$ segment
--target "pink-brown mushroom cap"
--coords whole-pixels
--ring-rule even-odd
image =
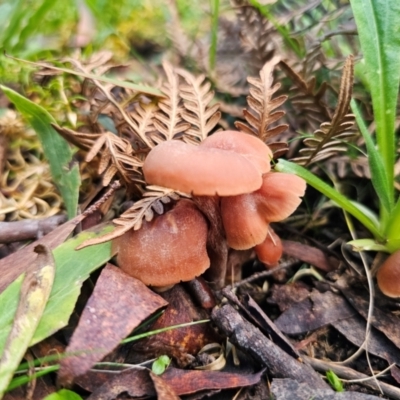
[[[383,294],[389,297],[394,298],[400,298],[400,251],[396,251],[385,261],[379,269],[377,273],[377,279],[378,285]]]
[[[226,196],[252,192],[260,187],[262,183],[262,175],[252,163],[240,154],[215,148],[210,148],[189,144],[176,140],[170,140],[162,143],[153,148],[146,158],[143,168],[143,172],[147,183],[161,186],[196,195],[215,195]]]
[[[285,173],[274,172],[263,175],[263,183],[260,189],[252,193],[236,196],[225,197],[221,199],[221,212],[223,223],[229,246],[237,250],[243,250],[248,249],[263,242],[267,235],[269,223],[283,220],[293,213],[301,202],[300,197],[304,195],[306,184],[304,180],[294,175]]]
[[[264,142],[255,136],[239,131],[219,131],[206,138],[200,145],[202,147],[224,149],[222,150],[232,151],[241,155],[253,163],[262,174],[269,172],[271,168],[270,165],[270,161],[273,156],[272,152]]]
[[[270,228],[269,229],[267,235],[264,241],[258,245],[255,246],[255,251],[259,260],[263,263],[270,268],[276,266],[281,257],[282,257],[283,249],[282,243],[278,235]]]
[[[206,248],[208,226],[204,217],[191,200],[181,199],[173,209],[162,215],[155,217],[151,222],[144,222],[142,228],[136,231],[130,230],[122,236],[114,240],[113,247],[118,252],[117,261],[122,270],[146,284],[158,287],[173,285],[181,281],[189,281],[200,275],[209,267],[210,263]]]

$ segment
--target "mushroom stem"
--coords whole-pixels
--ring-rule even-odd
[[[220,210],[220,198],[217,196],[192,196],[192,200],[208,220],[209,226],[207,241],[207,251],[211,261],[210,266],[205,275],[206,280],[209,281],[213,289],[220,289],[224,287],[227,267],[228,251],[228,247],[223,226]]]

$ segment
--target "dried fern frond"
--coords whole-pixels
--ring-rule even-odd
[[[251,5],[249,1],[245,0],[233,0],[232,2],[236,9],[238,21],[242,29],[241,35],[242,45],[245,51],[250,54],[256,68],[259,69],[269,60],[271,60],[280,41],[280,36],[276,34],[276,29],[274,25],[260,13],[258,9]]]
[[[183,110],[182,100],[179,94],[179,79],[172,67],[169,63],[164,62],[163,67],[167,76],[167,82],[163,84],[161,91],[165,94],[165,98],[161,99],[158,104],[159,110],[154,115],[154,125],[158,131],[158,135],[151,138],[158,143],[162,141],[178,138],[183,132],[190,128],[190,123],[183,121],[181,114]]]
[[[164,205],[170,203],[170,202],[179,200],[180,196],[178,193],[173,190],[157,186],[148,186],[145,193],[143,194],[143,198],[138,201],[118,218],[113,220],[113,222],[116,227],[113,231],[103,236],[94,239],[90,239],[81,244],[78,249],[92,245],[106,242],[114,239],[122,235],[131,229],[135,230],[139,230],[143,224],[143,220],[150,222],[156,214],[160,215],[164,213]]]
[[[326,90],[328,86],[326,82],[323,82],[317,91],[315,87],[316,83],[316,78],[314,76],[308,80],[304,79],[297,73],[284,61],[280,61],[279,65],[283,71],[291,80],[295,86],[295,90],[297,93],[293,96],[291,96],[291,102],[297,109],[299,113],[306,113],[308,118],[319,124],[325,120],[330,120],[332,117],[328,107],[323,100]]]
[[[221,113],[219,110],[219,104],[210,105],[215,93],[211,90],[211,84],[208,82],[204,82],[206,76],[202,75],[195,77],[185,70],[178,70],[177,72],[185,79],[186,83],[180,86],[180,94],[184,101],[184,109],[182,113],[182,118],[192,125],[185,133],[189,139],[203,141],[217,124],[221,117]]]
[[[281,124],[270,128],[270,125],[278,121],[285,113],[284,111],[274,111],[286,101],[287,96],[283,95],[273,98],[273,96],[280,87],[279,83],[273,84],[273,71],[275,66],[279,60],[275,57],[266,63],[260,72],[260,79],[256,78],[248,78],[249,83],[253,86],[250,89],[250,94],[247,98],[248,105],[248,109],[243,110],[244,116],[248,124],[239,121],[235,122],[235,127],[241,131],[258,136],[261,140],[265,141],[280,134],[286,130],[289,125]],[[280,150],[284,149],[281,146]]]
[[[143,166],[143,161],[134,156],[131,144],[125,139],[121,138],[110,132],[104,132],[95,142],[86,156],[86,161],[88,162],[92,161],[94,157],[100,153],[100,158],[98,170],[98,174],[103,174],[103,185],[106,187],[117,172],[123,182],[128,185],[139,180],[137,176],[141,176],[141,172],[138,170]]]
[[[155,114],[158,109],[156,102],[151,102],[147,104],[143,102],[138,102],[133,112],[129,112],[130,121],[129,125],[133,130],[134,135],[144,144],[140,147],[146,147],[150,149],[156,145],[151,138],[153,137],[156,131],[154,124],[154,120]]]
[[[346,142],[355,136],[355,132],[351,130],[354,124],[354,115],[348,113],[352,92],[354,76],[354,63],[353,58],[351,55],[346,61],[343,71],[337,107],[331,121],[322,123],[319,128],[313,133],[313,137],[304,139],[303,142],[307,147],[300,150],[301,156],[291,160],[305,166],[310,164],[327,158],[339,152],[346,151],[347,147]]]

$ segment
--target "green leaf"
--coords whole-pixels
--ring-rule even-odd
[[[163,374],[170,363],[170,361],[171,361],[169,357],[165,355],[162,355],[153,362],[152,367],[152,372],[156,374],[157,375],[159,375]]]
[[[358,240],[353,240],[346,243],[351,246],[352,246],[353,250],[354,251],[358,252],[365,251],[376,251],[389,252],[387,247],[384,245],[377,243],[375,240],[371,239],[356,239]]]
[[[68,320],[74,309],[75,304],[79,295],[82,284],[89,276],[92,272],[108,261],[111,257],[111,242],[108,242],[88,247],[75,252],[75,248],[84,241],[90,238],[100,236],[110,231],[113,228],[109,226],[98,232],[83,232],[74,238],[67,241],[55,249],[53,253],[56,265],[56,275],[51,293],[41,320],[29,345],[34,345],[68,324]],[[0,354],[1,354],[7,335],[11,329],[13,317],[17,308],[19,292],[21,285],[21,280],[20,278],[15,281],[4,291],[0,295],[0,308],[2,311],[0,314]]]
[[[35,265],[34,269],[26,274],[22,282],[17,298],[17,306],[9,332],[0,357],[0,399],[5,392],[11,380],[14,373],[27,350],[44,311],[51,291],[54,279],[55,271],[54,259],[49,249],[42,245],[38,245],[35,249],[38,255],[35,261]]]
[[[343,392],[344,390],[342,382],[339,378],[333,371],[330,370],[326,372],[326,376],[328,381],[333,388],[336,392]]]
[[[378,148],[384,164],[389,185],[388,197],[394,199],[394,188],[393,184],[394,176],[395,148],[395,117],[400,78],[400,0],[351,0],[351,4],[358,30],[362,51],[364,57],[367,77],[372,99],[376,129]]]
[[[390,192],[389,187],[392,183],[389,185],[388,177],[385,168],[381,155],[376,148],[371,136],[363,120],[357,105],[353,98],[351,102],[351,107],[362,135],[365,141],[367,149],[369,166],[370,168],[372,183],[378,196],[379,200],[389,214],[393,207],[393,199],[389,196]]]
[[[335,189],[327,184],[315,175],[304,168],[298,165],[283,159],[279,159],[275,167],[276,171],[292,173],[304,179],[309,185],[313,187],[333,201],[358,220],[374,235],[376,239],[382,241],[383,237],[374,219],[369,216],[364,214],[353,202],[349,200]]]
[[[388,218],[389,222],[386,231],[387,242],[387,246],[391,252],[393,252],[400,249],[400,228],[399,230],[400,222],[400,198],[399,198],[394,208]]]
[[[81,399],[83,398],[74,392],[66,389],[62,389],[56,393],[53,393],[45,397],[43,400],[83,400]]]
[[[27,120],[36,132],[42,144],[45,156],[49,162],[52,178],[60,191],[64,201],[69,218],[73,218],[76,215],[80,182],[80,177],[78,165],[71,165],[72,159],[72,151],[69,145],[55,130],[51,125],[56,123],[53,117],[43,108],[27,99],[11,89],[1,86],[0,87],[6,95],[14,104],[18,110]]]

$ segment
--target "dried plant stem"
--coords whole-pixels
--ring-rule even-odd
[[[383,394],[391,398],[400,400],[400,389],[381,381],[378,387],[375,382],[371,381],[373,377],[360,373],[348,367],[342,366],[335,363],[330,362],[316,359],[308,356],[302,355],[302,358],[310,365],[315,369],[319,371],[326,372],[330,370],[334,372],[338,377],[351,380],[356,380],[362,385],[371,389],[375,390],[379,390],[379,386],[381,387]]]

